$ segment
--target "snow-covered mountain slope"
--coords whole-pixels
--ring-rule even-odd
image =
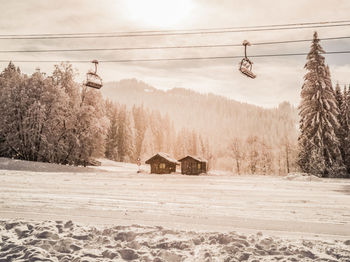
[[[191,229],[212,231],[249,230],[259,230],[283,234],[310,235],[335,235],[340,238],[350,236],[350,211],[349,207],[350,195],[350,180],[322,179],[318,181],[291,181],[279,177],[257,176],[230,176],[226,175],[214,176],[187,176],[179,174],[163,175],[149,174],[149,166],[143,167],[143,173],[137,173],[137,165],[102,160],[102,166],[92,172],[68,172],[57,169],[57,172],[52,172],[58,165],[52,165],[51,172],[43,168],[41,172],[24,171],[23,167],[30,162],[23,161],[21,170],[7,170],[4,165],[0,165],[0,218],[13,218],[60,220],[70,220],[91,224],[139,224],[192,230]],[[103,167],[110,171],[103,173]]]

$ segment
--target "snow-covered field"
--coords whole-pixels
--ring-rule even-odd
[[[340,261],[350,261],[350,180],[327,180],[285,179],[281,177],[212,175],[208,176],[152,175],[147,173],[148,166],[141,167],[144,172],[137,174],[138,166],[102,160],[102,166],[87,169],[45,164],[0,159],[0,261],[42,261],[45,257],[51,261],[108,261],[112,258],[117,261],[132,259],[139,261]],[[18,259],[9,259],[12,254]]]

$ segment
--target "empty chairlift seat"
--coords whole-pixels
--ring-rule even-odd
[[[97,69],[98,61],[96,60],[94,60],[91,62],[95,64],[95,71],[89,71],[86,75],[86,79],[85,86],[97,89],[99,89],[103,86],[102,79],[97,73]]]
[[[245,56],[240,63],[240,65],[239,70],[245,75],[253,79],[257,77],[256,76],[252,71],[252,68],[253,62],[251,62],[247,56],[247,46],[249,46],[251,45],[249,41],[245,40],[243,41],[243,45],[245,48]]]

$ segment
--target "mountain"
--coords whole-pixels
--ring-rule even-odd
[[[141,81],[134,79],[126,79],[116,82],[112,82],[106,83],[102,90],[102,94],[107,98],[121,104],[125,104],[129,107],[142,104],[147,108],[160,111],[164,114],[168,114],[178,130],[182,128],[193,129],[197,130],[202,134],[210,137],[211,142],[223,144],[228,143],[232,137],[239,137],[243,139],[249,136],[255,135],[263,138],[271,144],[277,143],[276,138],[282,135],[286,130],[294,137],[297,131],[297,114],[296,109],[287,102],[281,103],[278,108],[268,109],[245,103],[240,102],[220,96],[212,94],[202,94],[183,88],[175,88],[165,91],[157,89]]]

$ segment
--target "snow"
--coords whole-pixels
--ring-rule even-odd
[[[129,172],[134,173],[138,171],[140,169],[141,171],[148,172],[145,170],[149,169],[148,166],[149,165],[142,165],[139,167],[135,164],[130,163],[126,163],[118,162],[110,160],[103,158],[99,158],[98,161],[101,162],[101,166],[95,166],[89,167],[94,169],[96,169],[94,170],[117,172]]]
[[[139,261],[165,261],[170,262],[195,261],[277,261],[287,257],[289,261],[311,261],[319,258],[326,259],[321,261],[350,261],[349,241],[334,242],[299,240],[285,240],[266,236],[260,232],[254,234],[246,235],[232,231],[225,233],[207,233],[189,232],[177,230],[170,230],[159,227],[150,227],[135,225],[130,226],[98,227],[83,226],[69,221],[46,221],[39,223],[31,221],[0,221],[0,232],[5,242],[1,242],[0,260],[9,261],[15,257],[17,261],[128,261],[132,260]]]
[[[284,179],[288,180],[303,181],[322,181],[322,179],[321,178],[314,175],[309,174],[305,173],[289,173]]]
[[[208,163],[208,161],[202,157],[198,156],[194,156],[188,155],[187,156],[182,158],[179,160],[180,162],[184,159],[188,157],[198,161],[199,162],[203,162]]]
[[[149,159],[146,162],[158,155],[159,156],[163,158],[172,163],[179,164],[180,164],[176,159],[172,158],[169,154],[161,152],[158,152],[157,154],[153,156]]]
[[[43,163],[39,162],[29,161],[18,160],[0,157],[0,169],[11,170],[21,170],[23,171],[42,172],[92,172],[95,170],[87,167],[77,166],[62,165],[50,163]]]
[[[130,256],[147,256],[151,262],[157,257],[171,261],[204,261],[210,256],[212,261],[223,261],[233,255],[237,258],[249,257],[248,261],[269,261],[282,257],[294,258],[298,261],[308,261],[315,256],[338,261],[349,261],[350,225],[350,181],[342,179],[323,179],[302,181],[285,179],[281,177],[217,175],[199,176],[187,176],[179,174],[163,175],[148,174],[149,166],[141,166],[142,172],[137,174],[139,166],[100,159],[102,166],[74,171],[63,170],[52,171],[61,166],[41,163],[35,163],[35,171],[31,170],[31,162],[25,162],[8,159],[0,159],[0,237],[0,257],[8,254],[2,249],[29,255],[31,252],[56,261],[59,253],[66,248],[70,251],[64,254],[70,262],[76,256],[82,258],[88,256],[94,261],[104,261],[115,252],[117,257]],[[74,222],[60,233],[59,227],[70,220]],[[118,233],[120,237],[130,235],[135,239],[118,239]],[[23,170],[28,164],[28,171]],[[184,245],[180,247],[178,241]],[[247,245],[241,241],[247,241]]]

